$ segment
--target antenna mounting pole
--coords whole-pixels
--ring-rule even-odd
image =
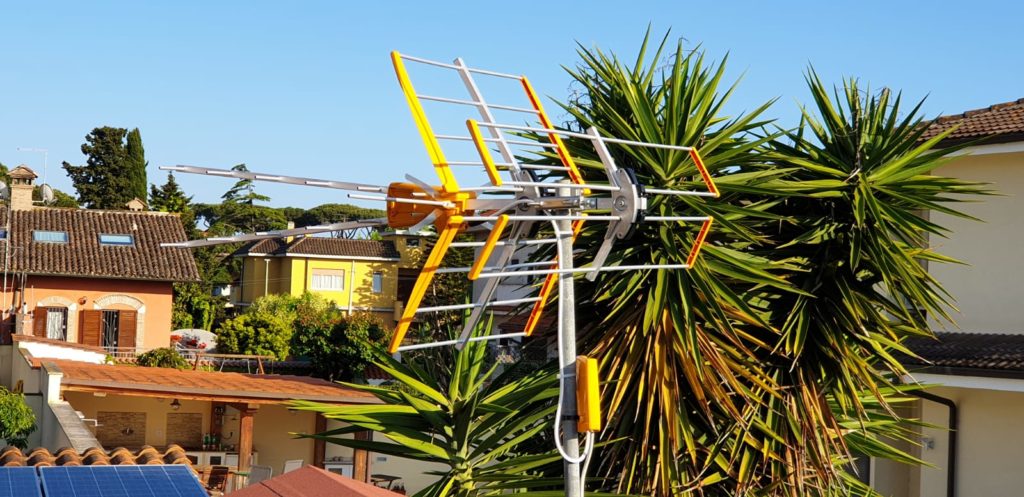
[[[575,497],[582,496],[582,489],[579,456],[579,441],[577,425],[576,340],[574,283],[574,276],[572,272],[565,272],[559,276],[559,320],[558,329],[559,363],[561,379],[560,416],[561,433],[555,435],[561,437],[562,445],[568,458],[564,458],[565,493],[567,497]],[[572,222],[567,219],[555,220],[559,249],[558,266],[560,270],[570,270],[574,268],[573,250]],[[559,196],[569,196],[574,192],[567,188],[559,188]]]

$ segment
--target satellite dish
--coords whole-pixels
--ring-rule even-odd
[[[47,184],[42,184],[41,187],[41,193],[42,201],[45,205],[49,205],[53,204],[55,199],[53,189]]]
[[[4,200],[8,200],[10,191],[9,188],[6,183],[0,181],[0,199]]]

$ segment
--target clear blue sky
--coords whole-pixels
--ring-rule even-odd
[[[141,129],[150,167],[149,182],[163,183],[159,165],[186,164],[227,167],[244,161],[253,170],[385,184],[407,171],[432,180],[433,175],[389,63],[390,49],[447,62],[459,55],[472,65],[529,76],[538,92],[559,100],[568,94],[569,79],[559,66],[576,63],[575,44],[603,47],[631,59],[649,23],[658,34],[668,30],[704,47],[715,59],[730,53],[729,74],[744,78],[729,108],[732,113],[748,110],[775,96],[780,99],[768,113],[786,125],[796,124],[796,102],[808,100],[802,73],[811,62],[826,80],[837,82],[842,75],[857,76],[876,87],[889,86],[915,99],[930,95],[925,108],[929,115],[958,112],[1024,97],[1024,3],[1011,1],[933,2],[868,1],[850,2],[624,2],[218,2],[181,0],[170,2],[7,2],[0,10],[0,161],[10,166],[25,163],[41,172],[43,155],[16,151],[17,146],[49,149],[49,183],[69,192],[72,187],[58,164],[85,162],[79,148],[89,130],[102,125]],[[269,185],[260,187],[278,205],[310,206],[348,200],[336,192]],[[231,185],[229,180],[179,175],[183,187],[199,201],[214,201]],[[449,95],[460,96],[461,87],[451,84]]]

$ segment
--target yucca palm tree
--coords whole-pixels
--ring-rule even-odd
[[[659,216],[711,214],[718,223],[696,267],[686,272],[604,273],[594,282],[578,281],[579,314],[598,317],[587,331],[586,350],[599,359],[608,383],[602,395],[610,420],[604,438],[621,439],[601,452],[600,471],[616,482],[616,491],[649,495],[835,495],[850,491],[843,474],[848,439],[909,462],[905,455],[876,443],[880,433],[898,436],[898,415],[887,406],[897,397],[890,378],[903,371],[893,354],[908,335],[929,333],[925,315],[945,317],[949,299],[921,263],[949,261],[925,248],[927,236],[946,232],[920,214],[931,209],[961,215],[947,204],[957,195],[982,193],[980,185],[930,175],[950,150],[931,150],[945,135],[921,141],[925,126],[917,106],[906,113],[887,91],[877,95],[862,93],[851,80],[833,102],[813,72],[808,79],[816,105],[797,130],[764,135],[759,118],[768,103],[739,118],[725,118],[722,109],[735,85],[720,90],[725,64],[709,64],[701,51],[687,51],[678,43],[664,64],[665,41],[647,58],[647,41],[630,66],[598,49],[580,49],[581,65],[568,71],[582,88],[581,98],[564,106],[573,117],[570,127],[597,127],[603,134],[648,142],[698,146],[724,195],[710,203],[685,197],[654,201],[650,208]],[[696,231],[690,225],[672,227],[643,227],[639,235],[618,244],[613,264],[683,263]],[[684,154],[624,147],[614,151],[619,165],[632,168],[643,184],[689,189],[701,188],[695,167]],[[573,150],[593,181],[600,181],[598,158],[587,143],[575,143]],[[601,237],[603,228],[595,224],[582,237]]]
[[[331,443],[378,453],[440,464],[449,468],[436,473],[438,481],[415,495],[469,497],[560,487],[561,476],[545,477],[542,469],[560,470],[559,457],[552,448],[536,443],[538,438],[549,439],[558,391],[554,368],[529,372],[511,368],[495,375],[497,364],[489,366],[485,342],[470,342],[460,351],[407,353],[401,362],[375,348],[375,364],[395,379],[391,386],[346,385],[375,395],[383,403],[371,405],[334,406],[305,401],[293,401],[292,408],[316,411],[328,418],[347,423],[347,427],[318,434],[303,435]],[[363,430],[378,432],[388,439],[371,441],[353,439],[343,436]]]

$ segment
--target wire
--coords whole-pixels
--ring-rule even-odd
[[[566,453],[561,441],[562,400],[567,376],[563,374],[561,370],[564,360],[562,345],[562,340],[564,331],[563,306],[558,305],[558,332],[557,337],[559,369],[559,384],[558,403],[556,409],[554,428],[554,436],[556,447],[561,457],[566,461],[572,464],[582,464],[580,475],[580,497],[583,497],[585,486],[585,477],[593,452],[595,438],[593,433],[587,433],[586,435],[583,453],[577,457],[573,457]],[[564,254],[561,242],[562,237],[572,235],[563,232],[558,228],[557,221],[551,221],[556,237],[559,241],[556,245],[557,255],[560,261],[564,261]],[[565,296],[559,295],[560,300]]]

